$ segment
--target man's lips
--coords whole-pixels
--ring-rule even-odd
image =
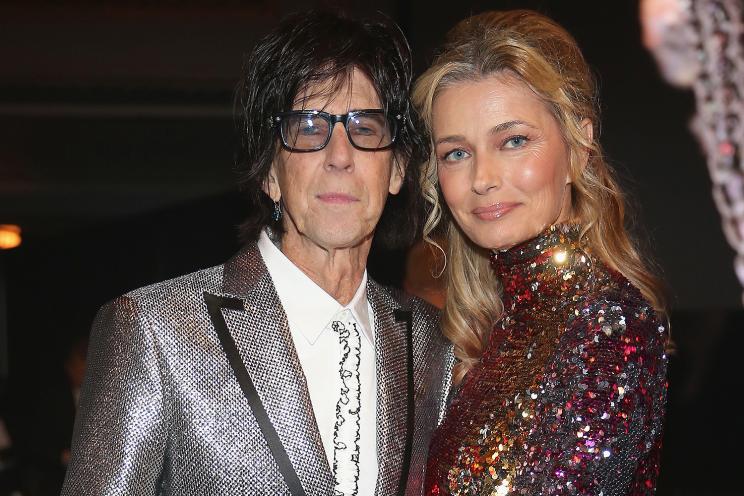
[[[316,195],[316,198],[325,203],[334,204],[344,204],[353,203],[359,200],[354,196],[345,193],[331,192]]]
[[[475,208],[472,212],[474,215],[483,220],[490,220],[499,219],[510,212],[517,207],[521,205],[521,203],[515,202],[507,202],[503,203],[497,203],[483,207]]]

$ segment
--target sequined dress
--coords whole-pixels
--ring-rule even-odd
[[[666,329],[648,302],[627,279],[598,260],[580,237],[578,226],[553,226],[538,237],[494,256],[492,262],[504,287],[504,313],[491,334],[481,361],[469,372],[453,398],[445,418],[435,434],[430,449],[425,486],[427,495],[637,495],[654,493],[658,472],[666,389]]]

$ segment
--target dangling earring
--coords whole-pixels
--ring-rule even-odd
[[[274,208],[272,216],[273,221],[277,222],[281,219],[282,213],[281,206],[279,201],[275,201],[274,204]]]

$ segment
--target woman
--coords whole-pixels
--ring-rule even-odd
[[[421,183],[432,207],[427,233],[443,222],[448,233],[446,306],[443,318],[443,332],[452,341],[458,361],[454,371],[455,390],[446,417],[433,438],[424,486],[429,495],[530,495],[563,494],[617,495],[654,493],[656,483],[666,388],[666,334],[660,288],[624,227],[624,198],[594,136],[599,126],[594,82],[573,37],[550,19],[530,11],[488,12],[463,21],[450,32],[442,52],[416,85],[413,99],[429,129],[433,150]]]

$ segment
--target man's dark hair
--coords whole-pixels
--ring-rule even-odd
[[[401,114],[406,120],[399,128],[393,147],[394,165],[407,170],[400,194],[389,196],[374,241],[385,249],[402,248],[411,242],[420,231],[422,205],[418,174],[420,166],[428,156],[427,143],[418,131],[418,115],[409,103],[409,93],[412,77],[412,63],[409,45],[400,29],[386,17],[371,21],[355,20],[324,11],[311,11],[287,16],[275,30],[260,40],[244,61],[241,80],[236,90],[235,111],[241,143],[237,164],[241,189],[248,194],[249,214],[239,229],[242,241],[255,240],[266,225],[277,233],[282,232],[281,222],[272,220],[273,201],[261,190],[280,145],[270,119],[276,114],[291,110],[299,94],[314,84],[330,83],[326,90],[329,97],[350,82],[353,69],[362,71],[370,80],[380,99],[383,108],[391,115]],[[319,95],[302,95],[306,98]]]

